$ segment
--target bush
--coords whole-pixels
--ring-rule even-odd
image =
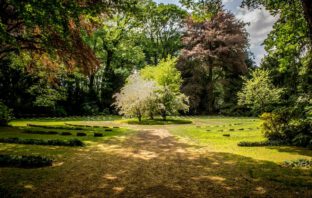
[[[69,132],[62,132],[61,135],[66,136],[73,135]]]
[[[61,140],[50,140],[32,139],[28,139],[10,138],[0,138],[0,143],[6,143],[23,144],[41,145],[64,146],[84,146],[84,143],[81,141],[77,139],[67,140],[69,141]]]
[[[48,129],[54,129],[69,130],[84,130],[84,128],[82,127],[66,126],[53,126],[45,125],[31,124],[27,124],[27,126],[34,127],[36,127]]]
[[[105,129],[105,131],[112,131],[112,129]]]
[[[58,134],[58,132],[54,131],[38,131],[26,129],[26,130],[23,131],[23,133],[33,134],[37,134],[50,135]]]
[[[302,119],[294,117],[294,112],[290,109],[284,108],[279,110],[272,113],[266,113],[262,114],[261,119],[264,121],[262,125],[262,129],[264,133],[265,137],[267,137],[270,141],[274,140],[283,141],[296,146],[312,147],[312,121],[308,119]]]
[[[1,102],[0,103],[0,126],[7,126],[9,121],[12,119],[13,119],[13,117],[12,110],[10,109],[5,105]]]
[[[15,167],[30,168],[34,168],[47,166],[51,166],[52,164],[52,160],[48,158],[39,156],[24,156],[6,155],[0,155],[0,166],[3,167]]]
[[[94,137],[102,137],[104,135],[101,133],[94,133]]]
[[[63,117],[67,116],[67,112],[66,111],[63,107],[59,106],[57,106],[54,111],[53,113],[57,116],[62,117]]]
[[[86,103],[82,104],[82,108],[81,109],[83,114],[86,115],[97,115],[99,113],[99,109],[97,105],[95,103],[89,102],[90,103]]]
[[[75,135],[80,136],[87,136],[87,134],[82,132],[79,132]]]
[[[297,146],[312,147],[312,121],[306,120],[302,120],[304,121],[300,121],[292,126],[290,130],[295,134],[291,141],[292,141],[292,144]]]
[[[236,145],[243,147],[253,147],[268,146],[279,146],[287,144],[285,142],[277,141],[270,141],[254,142],[249,142],[243,141],[241,142],[240,142]]]
[[[290,161],[285,161],[283,164],[283,166],[288,167],[308,167],[306,168],[312,167],[312,160],[300,159],[296,160]]]

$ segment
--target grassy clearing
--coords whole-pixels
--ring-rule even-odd
[[[11,123],[14,127],[0,128],[0,138],[14,137],[40,139],[58,139],[67,140],[76,138],[86,143],[86,147],[74,148],[70,147],[10,144],[0,144],[0,154],[44,156],[53,159],[53,166],[49,167],[33,169],[25,169],[4,167],[0,168],[0,197],[20,196],[27,197],[48,197],[52,194],[56,197],[100,197],[104,195],[110,197],[169,197],[173,196],[180,197],[290,197],[298,196],[303,197],[311,197],[312,177],[312,169],[287,167],[281,166],[283,161],[303,159],[311,160],[311,151],[294,147],[238,147],[237,143],[241,141],[264,141],[259,128],[261,122],[255,118],[194,117],[178,117],[172,119],[191,120],[192,124],[143,125],[137,125],[129,124],[120,118],[114,117],[114,119],[90,120],[47,120],[43,119],[15,121]],[[66,124],[85,126],[83,130],[77,130],[62,128],[53,128],[27,127],[27,123],[49,126],[67,126]],[[25,128],[42,131],[54,131],[59,134],[37,134],[22,133]],[[76,137],[77,132],[85,132],[87,136]],[[73,135],[63,136],[58,133],[69,132]],[[94,137],[94,133],[101,133],[104,137]],[[104,131],[108,127],[113,131]]]
[[[259,160],[265,160],[279,163],[287,160],[306,159],[312,159],[312,151],[307,149],[295,147],[285,146],[252,147],[240,147],[236,145],[242,141],[255,142],[267,140],[263,136],[260,129],[261,121],[255,118],[233,118],[211,117],[197,117],[192,120],[195,125],[187,126],[183,126],[167,127],[170,131],[179,138],[184,140],[189,143],[208,148],[211,152],[219,152],[230,153],[244,156]],[[222,135],[229,134],[229,137]]]

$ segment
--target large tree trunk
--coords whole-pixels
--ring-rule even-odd
[[[301,0],[302,2],[303,9],[304,11],[304,15],[308,24],[309,32],[309,36],[312,43],[312,1],[310,0]]]

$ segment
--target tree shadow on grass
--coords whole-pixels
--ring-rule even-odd
[[[214,153],[179,142],[163,130],[150,131],[142,131],[129,137],[125,140],[115,139],[78,152],[66,161],[64,166],[55,170],[51,170],[44,182],[22,195],[26,197],[284,197],[312,197],[312,185],[311,170],[304,170],[285,168],[271,162],[252,160],[254,159],[227,153]],[[22,181],[26,183],[30,181]]]
[[[281,152],[291,153],[300,154],[300,155],[312,157],[312,150],[306,148],[302,148],[293,146],[280,146],[276,147],[272,146],[273,147],[265,147],[267,148]]]

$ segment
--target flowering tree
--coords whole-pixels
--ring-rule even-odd
[[[154,97],[157,89],[156,83],[152,81],[146,80],[143,79],[138,73],[134,73],[128,77],[126,85],[122,88],[120,92],[114,95],[114,97],[116,101],[113,105],[114,105],[119,109],[119,113],[128,116],[136,116],[141,123],[142,116],[146,113],[147,109],[149,103],[150,104]]]

